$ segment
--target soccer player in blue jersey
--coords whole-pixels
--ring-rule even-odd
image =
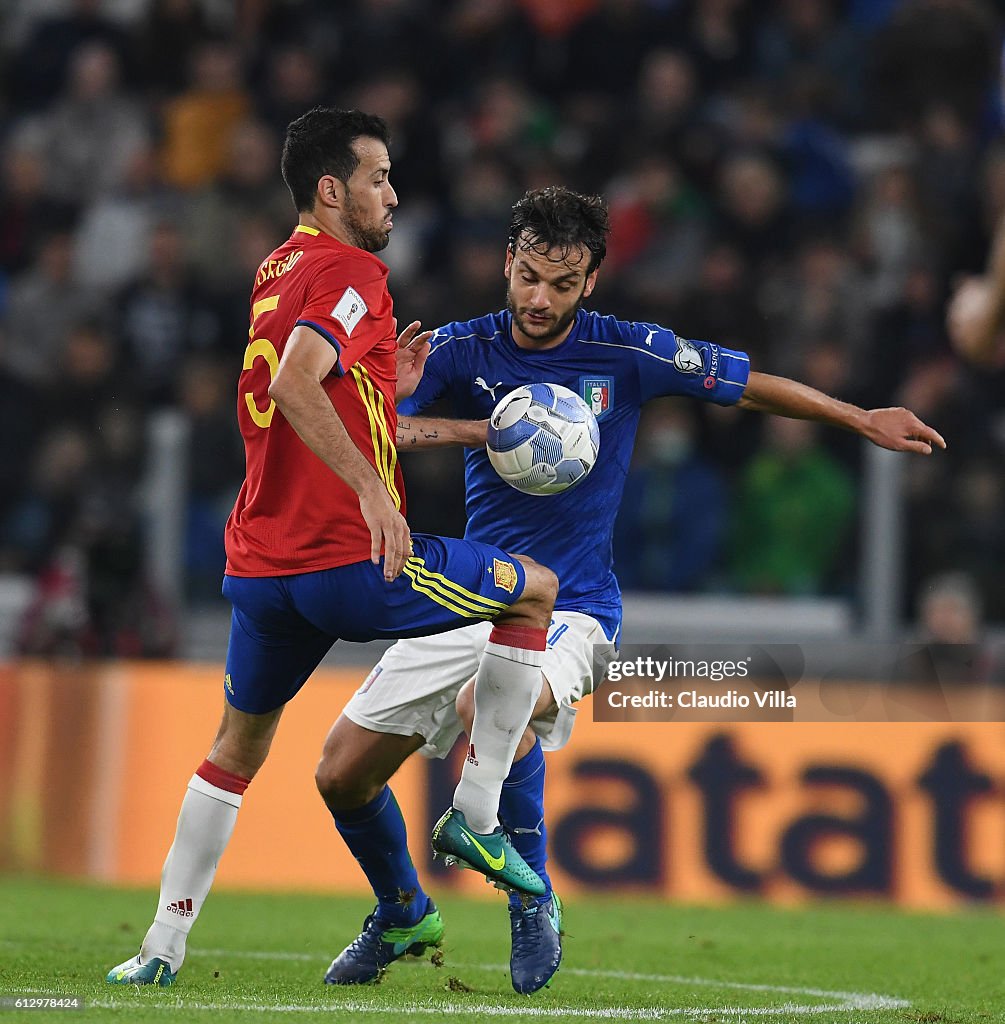
[[[940,435],[906,409],[862,410],[791,380],[752,371],[747,356],[710,342],[685,339],[657,324],[624,322],[580,308],[593,290],[606,249],[608,218],[603,200],[554,187],[528,193],[514,207],[506,253],[507,309],[471,321],[449,324],[434,331],[424,374],[414,394],[399,405],[398,449],[446,444],[465,445],[467,539],[493,541],[553,567],[561,582],[543,661],[543,687],[502,790],[498,813],[520,854],[545,882],[548,891],[532,901],[511,893],[511,978],[517,993],[534,993],[550,980],[561,961],[561,904],[548,879],[543,804],[545,769],[542,749],[558,749],[568,741],[578,700],[598,686],[616,649],[621,622],[621,596],[612,565],[612,534],[643,404],[657,396],[676,395],[835,425],[855,431],[885,449],[926,453],[946,445]],[[348,704],[328,735],[317,776],[318,786],[381,901],[361,933],[332,963],[325,980],[334,984],[368,983],[408,950],[400,938],[420,915],[427,899],[404,849],[405,827],[395,804],[395,822],[351,810],[373,806],[390,778],[410,753],[444,757],[463,728],[469,732],[480,710],[471,682],[485,650],[489,626],[473,625],[450,634],[400,641],[390,648]],[[515,387],[538,381],[559,383],[582,395],[597,416],[601,435],[600,456],[591,474],[576,489],[545,498],[519,494],[494,473],[485,452],[487,419],[498,400]],[[440,398],[449,399],[456,419],[422,418],[421,411]]]

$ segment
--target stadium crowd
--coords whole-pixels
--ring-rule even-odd
[[[185,565],[189,601],[218,600],[223,526],[244,471],[233,408],[254,270],[296,221],[277,167],[286,122],[321,101],[380,113],[393,127],[392,177],[401,201],[387,258],[399,322],[420,318],[427,327],[492,311],[504,304],[502,266],[510,205],[528,188],[556,182],[609,197],[614,233],[591,306],[749,352],[757,369],[790,375],[859,405],[905,404],[949,439],[948,454],[909,462],[907,590],[917,595],[933,573],[964,572],[991,619],[1005,619],[998,567],[1005,563],[1005,372],[971,367],[954,355],[945,333],[945,302],[956,277],[982,269],[991,235],[1005,210],[1005,148],[998,88],[999,10],[982,0],[370,0],[43,0],[19,0],[0,13],[0,430],[0,571],[32,574],[39,590],[20,632],[22,649],[136,655],[169,653],[174,637],[157,583],[145,569],[142,483],[151,415],[177,409],[190,421]],[[626,590],[854,595],[861,447],[851,435],[679,400],[662,400],[646,410],[616,539],[616,567]],[[459,535],[464,528],[461,459],[452,453],[409,456],[406,467],[412,528]]]

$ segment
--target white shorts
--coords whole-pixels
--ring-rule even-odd
[[[424,756],[442,758],[447,755],[463,728],[454,705],[459,690],[475,675],[493,624],[482,622],[433,636],[398,641],[389,648],[342,711],[355,724],[373,731],[410,736],[419,734],[427,741],[420,751]],[[561,749],[569,740],[576,713],[574,704],[603,681],[608,664],[618,652],[597,621],[583,612],[555,611],[542,667],[558,708],[530,723],[547,751]]]

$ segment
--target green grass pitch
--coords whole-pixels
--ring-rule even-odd
[[[722,908],[700,908],[609,897],[574,901],[568,906],[564,965],[549,989],[529,998],[515,995],[508,980],[508,922],[502,895],[489,902],[446,898],[439,902],[447,925],[443,966],[433,967],[427,960],[395,963],[380,985],[339,989],[320,984],[329,960],[355,935],[370,906],[362,899],[305,895],[213,893],[196,928],[187,961],[174,987],[157,990],[106,986],[106,970],[134,953],[153,911],[155,893],[6,877],[0,880],[0,996],[19,994],[77,995],[87,1004],[82,1011],[0,1009],[0,1024],[57,1019],[161,1024],[331,1020],[366,1022],[543,1022],[569,1020],[641,1020],[845,1024],[982,1024],[1005,1021],[1005,915],[979,909],[948,915],[907,914],[878,906],[820,905],[800,910],[782,910],[751,903]]]

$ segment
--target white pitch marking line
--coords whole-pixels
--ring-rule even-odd
[[[449,1016],[565,1018],[631,1020],[661,1020],[675,1018],[702,1018],[712,1015],[742,1018],[780,1016],[789,1014],[812,1015],[868,1009],[890,1008],[890,1002],[861,1004],[803,1005],[788,1003],[781,1006],[752,1008],[731,1006],[678,1008],[614,1006],[592,1009],[531,1007],[484,1003],[466,1005],[412,1002],[399,1004],[374,1005],[355,1001],[335,1001],[325,1005],[275,1005],[233,1002],[200,1003],[179,1000],[171,1003],[144,1003],[144,1010],[161,1009],[171,1011],[182,1009],[205,1011],[236,1010],[267,1013],[320,1013],[345,1012],[357,1014],[379,1013],[403,1016]],[[138,1004],[103,1000],[87,1000],[87,1006],[116,1009]],[[898,1007],[905,1005],[902,1001],[895,1001]]]
[[[804,1006],[789,1004],[776,1008],[769,1007],[751,1008],[728,1007],[635,1009],[624,1007],[587,1011],[568,1009],[535,1008],[519,1011],[537,1015],[607,1017],[611,1016],[639,1020],[718,1013],[727,1015],[778,1016],[787,1013],[813,1014],[884,1009],[904,1009],[912,1005],[907,1000],[875,993],[862,993],[760,983],[729,981],[691,976],[656,974],[585,968],[563,968],[562,974],[692,986],[717,987],[744,991],[806,996],[840,1001],[835,1003]],[[293,952],[241,951],[218,949],[192,950],[192,955],[237,957],[247,959],[321,962],[325,956]],[[428,1012],[456,1013],[469,1012],[467,1007],[450,1008],[433,1005],[426,1007],[414,1002],[401,1007],[400,1012],[413,1015]],[[478,964],[463,962],[450,962],[448,966],[469,970],[502,971],[509,969],[507,964]],[[487,1015],[506,1016],[512,1013],[509,1007],[499,1006],[496,1011],[487,1006],[478,1008]],[[320,1008],[291,1006],[275,1012],[314,1012]],[[353,1008],[357,1012],[370,1012],[365,1005]],[[340,1008],[349,1009],[345,1004],[338,1004]]]

